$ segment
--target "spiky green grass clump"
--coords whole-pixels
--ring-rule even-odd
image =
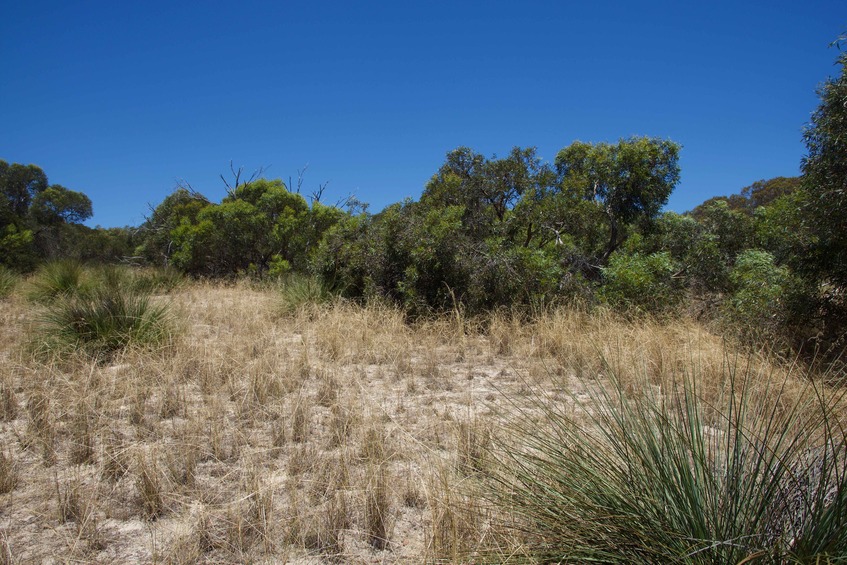
[[[42,329],[47,349],[78,349],[96,356],[109,355],[128,347],[153,347],[165,343],[171,335],[171,321],[167,306],[152,303],[149,295],[117,287],[103,286],[95,289],[85,296],[70,297],[56,301],[49,306],[43,318]]]
[[[294,274],[290,274],[281,281],[280,292],[280,303],[283,313],[293,313],[302,308],[311,305],[319,305],[330,301],[333,295],[324,283],[316,277]]]
[[[19,278],[16,274],[4,266],[0,265],[0,299],[9,297],[18,283]]]
[[[72,260],[62,260],[48,263],[42,266],[36,273],[30,282],[26,295],[30,301],[43,304],[48,304],[60,298],[86,294],[90,288],[89,276],[80,262]]]
[[[141,268],[122,265],[103,265],[89,270],[95,285],[131,292],[144,294],[161,293],[167,293],[180,287],[185,281],[183,275],[174,269],[166,268]]]
[[[164,268],[150,268],[136,269],[134,272],[133,288],[139,292],[162,293],[167,293],[176,290],[185,285],[186,279],[180,272],[173,268],[166,267]]]
[[[740,564],[745,563],[842,563],[847,561],[847,436],[843,416],[844,388],[834,390],[807,383],[805,391],[797,392],[785,378],[757,374],[752,370],[726,365],[723,392],[707,397],[698,390],[699,375],[681,375],[671,382],[624,386],[611,370],[610,382],[582,382],[585,393],[566,402],[549,399],[541,392],[531,408],[518,408],[511,440],[502,440],[488,484],[494,502],[514,515],[514,527],[523,530],[539,560],[555,562]]]

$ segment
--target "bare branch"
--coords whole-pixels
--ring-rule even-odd
[[[313,204],[315,202],[319,202],[329,182],[328,180],[327,182],[318,185],[318,189],[312,192],[311,199]]]
[[[240,187],[248,184],[258,179],[263,177],[266,167],[262,166],[255,170],[246,181],[242,181],[242,177],[244,170],[243,166],[240,166],[236,171],[232,159],[230,162],[230,170],[235,182],[231,185],[227,180],[222,173],[219,176],[224,183],[229,196],[233,196],[234,192]]]
[[[308,162],[301,171],[301,169],[296,170],[298,174],[297,189],[296,191],[299,195],[301,192],[303,181],[304,176],[309,166]]]

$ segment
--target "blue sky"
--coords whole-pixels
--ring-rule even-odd
[[[0,25],[0,160],[41,165],[52,182],[87,193],[94,203],[93,226],[135,225],[183,179],[216,202],[226,193],[218,174],[228,173],[230,161],[249,172],[263,166],[268,177],[288,179],[308,165],[302,188],[307,194],[326,182],[325,202],[354,194],[376,210],[407,197],[418,198],[425,183],[444,161],[445,152],[464,144],[487,156],[507,154],[513,146],[535,146],[546,161],[575,140],[598,142],[639,135],[669,138],[681,144],[682,178],[667,207],[682,212],[715,195],[734,193],[758,179],[798,174],[803,151],[802,129],[817,105],[816,85],[836,73],[837,50],[827,45],[847,29],[847,5],[843,1],[695,2],[678,1],[370,2],[43,2],[7,2]]]

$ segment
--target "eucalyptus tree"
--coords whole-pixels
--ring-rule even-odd
[[[612,253],[622,245],[627,237],[627,225],[653,220],[660,212],[680,178],[680,170],[678,162],[680,146],[672,141],[643,137],[635,137],[621,140],[617,144],[605,143],[592,144],[577,141],[559,152],[555,160],[555,165],[566,190],[574,191],[584,199],[593,202],[602,210],[607,222],[607,241],[598,259],[600,266],[605,265]]]

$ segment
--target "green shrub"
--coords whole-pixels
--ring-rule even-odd
[[[90,288],[90,281],[81,263],[73,260],[61,260],[45,264],[36,272],[29,284],[29,288],[26,294],[29,300],[39,303],[48,304],[59,298],[86,294]]]
[[[519,410],[509,439],[501,439],[487,483],[492,502],[515,518],[514,527],[523,530],[536,557],[543,562],[668,563],[736,564],[742,563],[844,563],[847,556],[847,434],[835,405],[843,402],[844,388],[835,397],[821,387],[788,402],[785,381],[727,367],[723,368],[728,382],[722,393],[706,398],[698,388],[706,376],[691,374],[660,392],[645,379],[641,394],[633,393],[612,375],[608,387],[584,381],[588,402],[574,394],[574,405],[549,399],[542,391],[531,408]]]
[[[633,312],[644,312],[654,314],[664,313],[672,310],[678,306],[683,296],[683,286],[680,280],[674,277],[678,267],[667,252],[659,252],[648,255],[616,253],[612,256],[607,267],[603,268],[603,285],[599,292],[600,298],[614,307]]]
[[[16,286],[20,278],[13,272],[0,264],[0,299],[9,297]]]
[[[291,272],[291,265],[288,261],[277,254],[272,257],[269,263],[268,276],[272,278],[280,278],[285,276]]]
[[[775,265],[773,256],[769,253],[761,250],[752,249],[742,252],[737,258],[735,264],[729,275],[734,291],[732,295],[724,305],[724,319],[748,342],[754,343],[764,337],[773,337],[782,325],[785,315],[785,300],[789,295],[791,278],[789,270],[785,267]]]

